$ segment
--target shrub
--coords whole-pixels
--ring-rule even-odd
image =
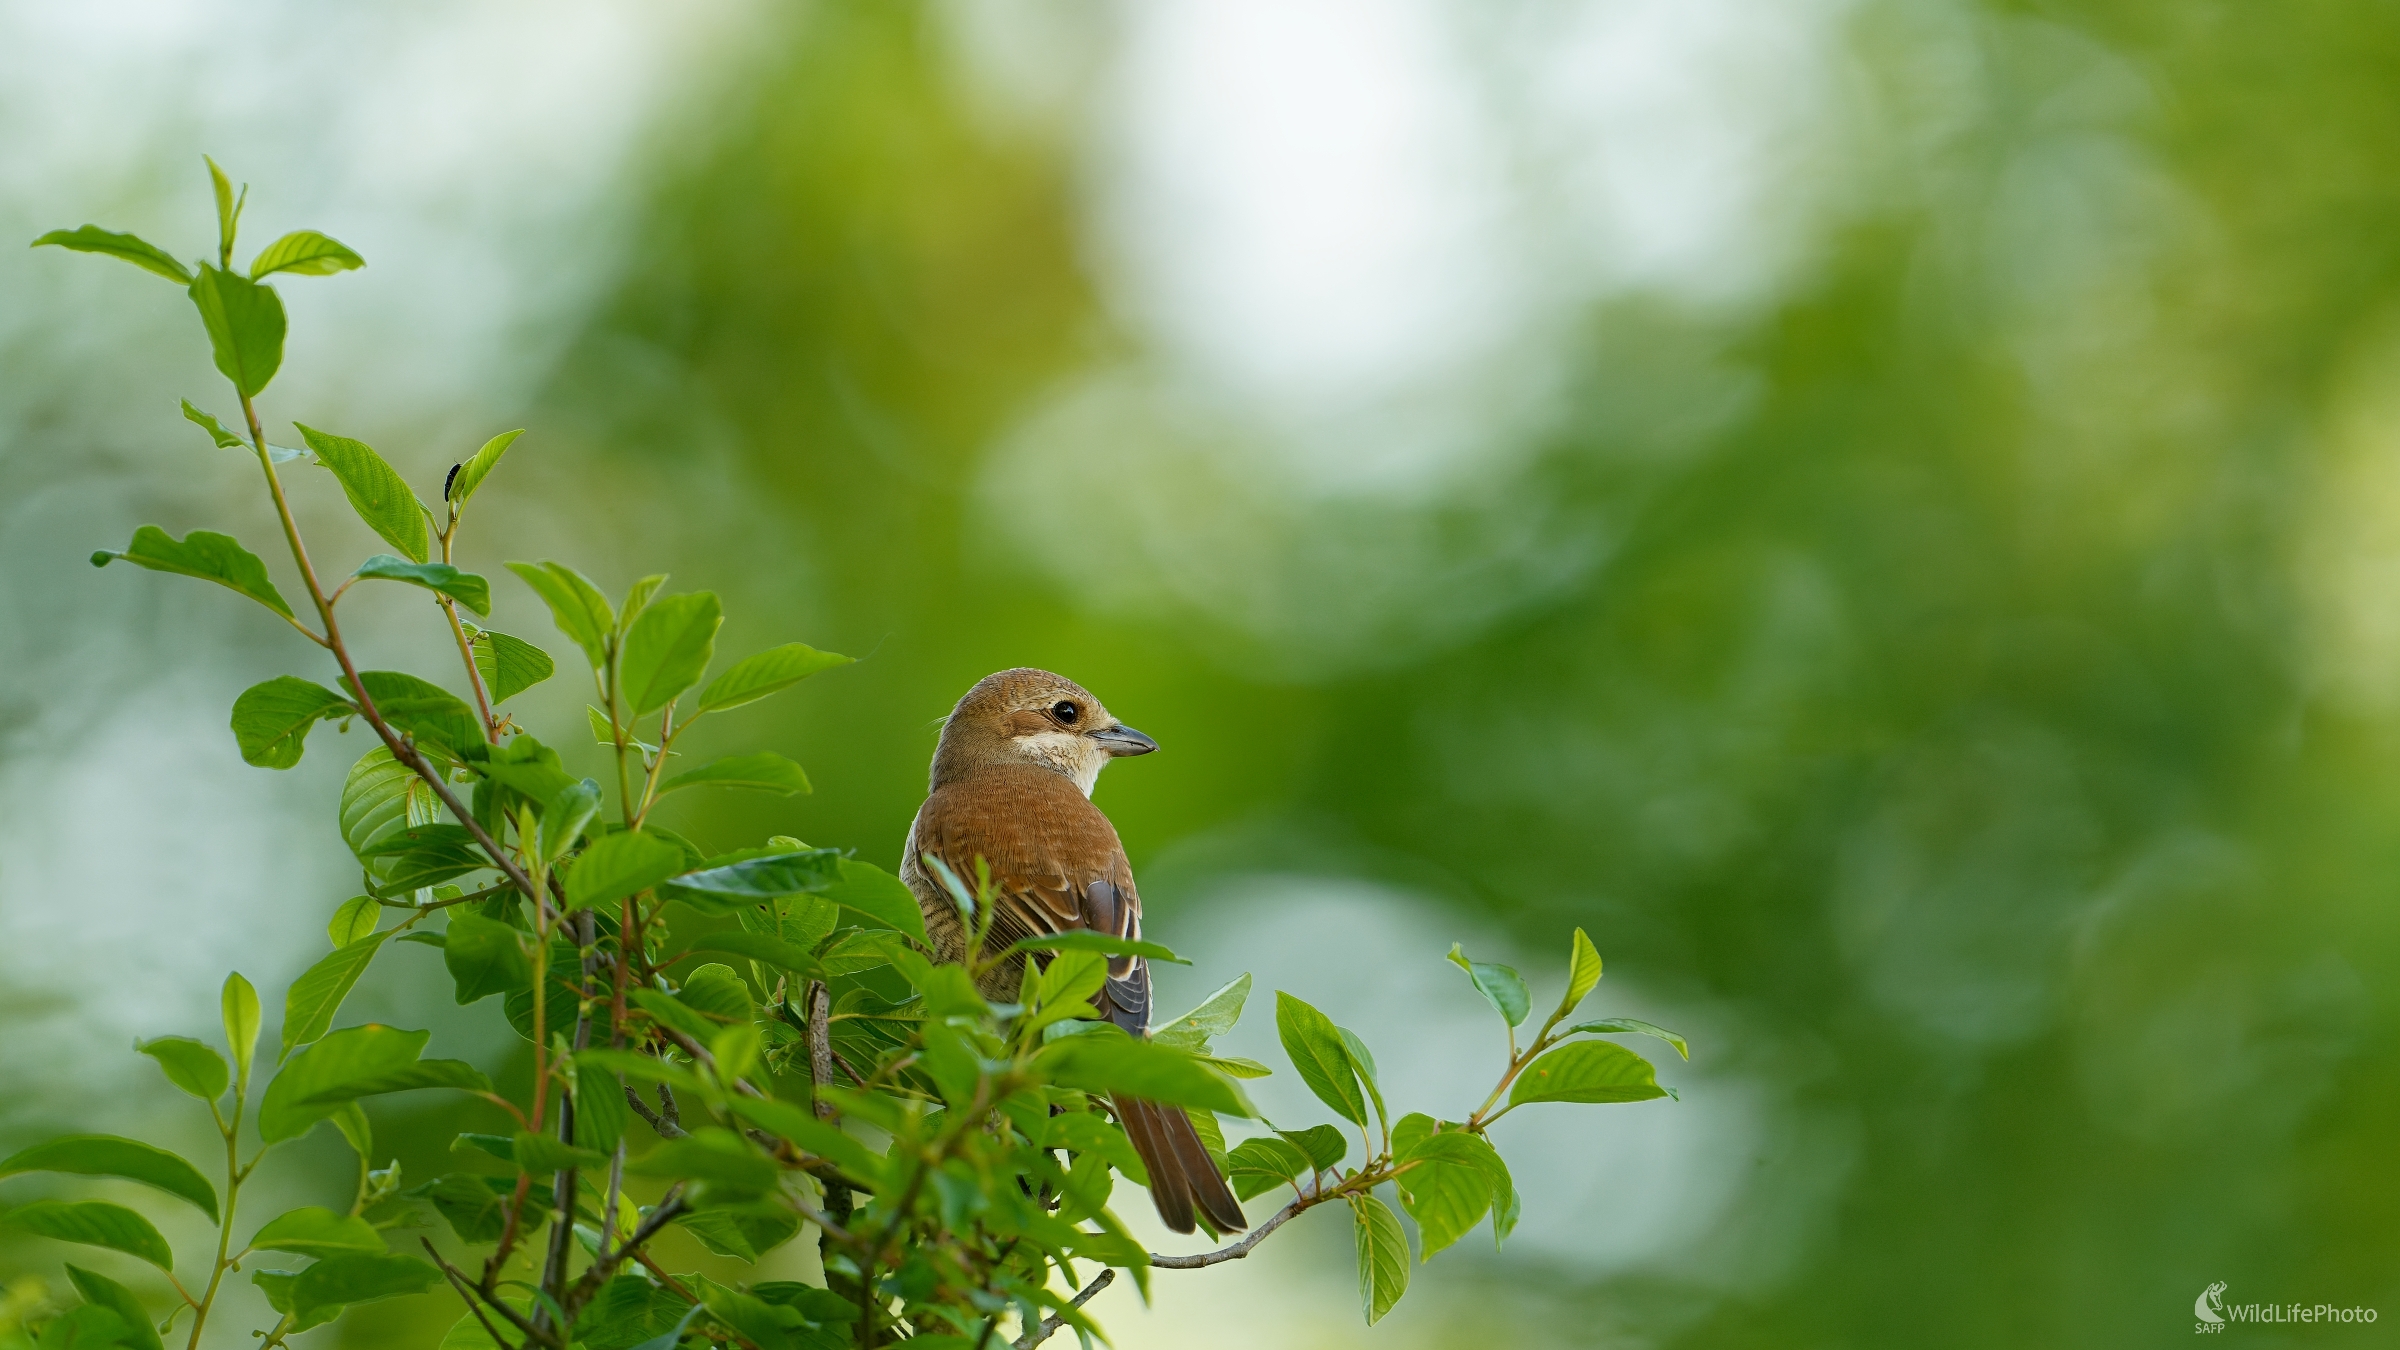
[[[893,875],[843,852],[782,837],[713,857],[649,819],[663,796],[701,786],[787,794],[809,790],[800,765],[764,750],[669,773],[672,748],[697,719],[727,714],[849,659],[795,642],[743,657],[711,678],[720,601],[646,577],[617,602],[559,561],[506,563],[543,602],[595,682],[589,722],[614,781],[577,777],[506,709],[556,668],[537,643],[482,627],[491,585],[456,562],[470,507],[519,434],[503,432],[451,469],[433,508],[366,442],[296,423],[304,450],[269,443],[257,404],[281,363],[287,326],[273,277],[322,276],[364,265],[357,253],[314,230],[285,235],[240,271],[233,261],[242,194],[210,163],[219,225],[215,260],[189,265],[141,239],[87,225],[35,241],[121,258],[186,288],[241,411],[233,426],[186,401],[182,413],[219,447],[254,457],[306,595],[295,608],[244,544],[222,533],[140,528],[125,547],[91,556],[212,581],[274,612],[332,661],[328,682],[281,675],[235,698],[230,730],[247,763],[290,769],[320,721],[363,722],[380,742],[349,770],[338,812],[363,888],[331,915],[331,951],[292,983],[260,1078],[261,1000],[238,972],[222,986],[223,1044],[167,1035],[138,1047],[210,1113],[225,1144],[221,1186],[176,1153],[103,1133],[54,1138],[0,1161],[0,1177],[43,1171],[131,1179],[202,1211],[216,1224],[215,1252],[185,1266],[140,1211],[101,1200],[35,1200],[0,1215],[16,1229],[131,1255],[166,1273],[178,1299],[163,1321],[123,1282],[69,1264],[78,1303],[58,1310],[19,1280],[0,1301],[0,1350],[158,1350],[186,1311],[195,1348],[231,1274],[245,1270],[273,1313],[264,1350],[369,1301],[448,1286],[465,1306],[442,1349],[666,1350],[706,1342],[764,1350],[899,1342],[934,1348],[1038,1343],[1063,1326],[1097,1336],[1081,1305],[1115,1277],[1238,1260],[1298,1213],[1338,1203],[1352,1212],[1363,1313],[1373,1323],[1405,1292],[1412,1258],[1404,1226],[1378,1193],[1389,1182],[1427,1260],[1485,1219],[1503,1242],[1519,1216],[1520,1194],[1487,1131],[1530,1102],[1633,1102],[1665,1095],[1646,1060],[1598,1034],[1674,1035],[1631,1019],[1571,1020],[1602,972],[1593,944],[1574,932],[1565,995],[1529,1040],[1530,991],[1514,970],[1450,954],[1506,1022],[1508,1055],[1488,1096],[1461,1121],[1389,1113],[1367,1045],[1306,1002],[1278,992],[1275,1023],[1294,1070],[1340,1123],[1272,1127],[1225,1149],[1219,1116],[1260,1119],[1239,1084],[1271,1069],[1213,1051],[1245,1009],[1246,974],[1144,1040],[1089,1019],[1110,955],[1176,960],[1164,947],[1081,933],[971,953],[970,968],[932,963],[917,900]],[[1232,1244],[1197,1256],[1150,1255],[1108,1208],[1117,1178],[1144,1179],[1109,1101],[1115,1091],[1187,1111],[1241,1198],[1290,1197]],[[464,1061],[423,1058],[428,1032],[335,1023],[347,992],[393,941],[438,947],[457,1002],[495,1007],[531,1048],[532,1087],[520,1100]],[[468,696],[405,673],[357,669],[340,623],[342,599],[362,581],[424,590]],[[505,1113],[512,1132],[458,1134],[459,1171],[420,1180],[383,1165],[362,1100],[424,1089],[474,1095]],[[327,1122],[360,1161],[352,1195],[236,1226],[243,1186],[271,1152]],[[389,546],[328,587],[288,504],[286,465],[326,469],[363,522]],[[649,1245],[668,1224],[742,1262],[792,1241],[820,1242],[828,1287],[771,1281],[735,1286],[662,1268]],[[975,975],[1034,948],[1014,1003],[979,997]],[[987,935],[993,910],[979,877],[944,876],[970,931]],[[393,1230],[420,1226],[430,1209],[457,1241],[394,1251]],[[682,941],[665,917],[676,906],[721,924]]]

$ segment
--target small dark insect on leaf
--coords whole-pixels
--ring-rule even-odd
[[[442,496],[445,501],[449,500],[452,489],[463,465],[455,462],[450,468],[446,476]]]

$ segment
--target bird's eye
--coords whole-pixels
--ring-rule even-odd
[[[1072,701],[1062,700],[1053,705],[1051,710],[1054,716],[1061,722],[1071,724],[1075,722],[1079,715],[1079,709]]]

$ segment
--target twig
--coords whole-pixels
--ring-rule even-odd
[[[639,1249],[667,1224],[685,1212],[682,1183],[678,1182],[624,1242],[612,1251],[604,1248],[601,1254],[578,1280],[575,1291],[586,1296],[603,1282],[617,1265],[629,1257],[646,1263],[646,1256]]]
[[[1342,1193],[1337,1191],[1315,1192],[1294,1200],[1258,1226],[1239,1242],[1213,1252],[1178,1256],[1151,1255],[1150,1262],[1154,1268],[1177,1269],[1197,1269],[1245,1258],[1258,1243],[1282,1225],[1305,1211]]]
[[[1067,1321],[1065,1313],[1053,1313],[1015,1342],[1016,1350],[1032,1350],[1058,1331]],[[1082,1290],[1071,1300],[1070,1307],[1079,1308],[1112,1283],[1116,1274],[1115,1268],[1105,1268]]]
[[[572,1243],[577,1169],[568,1166],[554,1177],[554,1206],[561,1219],[554,1223],[541,1286],[558,1304],[562,1318],[571,1318],[576,1309],[566,1302],[566,1274]],[[577,1052],[589,1048],[592,977],[596,958],[594,916],[588,908],[577,911],[570,922],[580,950],[577,1011],[570,1050]],[[557,1135],[562,1144],[573,1145],[576,1115],[575,1104],[570,1094],[560,1094]],[[613,1226],[613,1214],[603,1218],[604,1227]]]
[[[460,1272],[443,1258],[428,1238],[420,1237],[421,1244],[459,1294],[496,1345],[505,1350],[511,1350],[509,1344],[483,1314],[482,1305]],[[494,1306],[529,1335],[534,1335],[534,1328],[503,1303],[493,1302]]]
[[[807,1012],[806,1034],[810,1057],[812,1107],[818,1117],[830,1123],[840,1114],[824,1099],[823,1091],[832,1084],[835,1057],[830,1040],[830,991],[823,981],[810,981],[806,989]],[[820,1177],[825,1189],[826,1207],[847,1221],[853,1209],[852,1189],[837,1177]]]
[[[807,1011],[806,1032],[810,1058],[812,1085],[812,1105],[818,1118],[830,1120],[838,1114],[833,1107],[822,1099],[820,1090],[832,1083],[834,1056],[830,1039],[830,992],[823,981],[810,981],[806,991]]]
[[[631,1084],[626,1084],[624,1090],[628,1103],[633,1111],[661,1137],[670,1139],[684,1137],[688,1132],[667,1115],[652,1110],[639,1095],[638,1089]]]

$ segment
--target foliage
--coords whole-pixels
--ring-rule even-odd
[[[0,1350],[156,1349],[187,1308],[195,1348],[229,1276],[269,1251],[299,1259],[247,1273],[277,1317],[255,1334],[269,1350],[359,1304],[447,1285],[466,1305],[444,1345],[659,1350],[704,1343],[774,1350],[900,1342],[936,1347],[1039,1342],[1064,1326],[1099,1334],[1081,1306],[1112,1278],[1237,1260],[1297,1214],[1339,1202],[1353,1216],[1364,1317],[1375,1322],[1406,1292],[1411,1247],[1387,1191],[1415,1224],[1422,1261],[1488,1218],[1497,1244],[1517,1222],[1520,1193],[1487,1131],[1515,1108],[1540,1102],[1623,1102],[1670,1095],[1638,1054],[1583,1034],[1673,1035],[1625,1018],[1565,1024],[1601,976],[1597,951],[1575,931],[1564,998],[1525,1044],[1532,992],[1516,971],[1451,954],[1506,1021],[1508,1055],[1488,1096],[1461,1121],[1391,1113],[1365,1041],[1298,997],[1276,994],[1276,1024],[1295,1071],[1343,1125],[1273,1126],[1225,1150],[1220,1116],[1258,1118],[1238,1082],[1272,1070],[1211,1048],[1244,1011],[1246,974],[1144,1040],[1092,1019],[1110,956],[1177,959],[1159,946],[1078,933],[986,951],[992,896],[945,872],[975,940],[967,968],[933,963],[915,898],[881,868],[784,836],[713,858],[649,819],[662,795],[690,786],[808,792],[801,766],[764,750],[666,774],[675,743],[697,719],[764,699],[848,659],[794,642],[735,661],[706,684],[723,611],[711,593],[661,593],[666,577],[644,577],[618,602],[562,562],[508,562],[587,661],[593,734],[612,754],[614,785],[577,777],[503,705],[556,670],[538,645],[461,619],[490,612],[490,582],[454,561],[467,505],[521,433],[504,432],[452,470],[436,509],[364,440],[297,427],[363,523],[391,547],[326,587],[292,514],[279,465],[301,457],[267,443],[256,401],[282,364],[286,318],[269,276],[326,274],[365,265],[354,251],[313,230],[286,235],[238,271],[232,255],[243,200],[211,162],[220,225],[216,260],[191,266],[136,238],[87,226],[36,241],[116,256],[187,287],[241,410],[241,433],[186,401],[181,412],[219,445],[255,456],[316,624],[284,602],[259,559],[228,535],[141,528],[127,549],[92,555],[217,582],[283,617],[332,660],[331,683],[282,675],[237,696],[230,726],[245,761],[274,769],[298,764],[319,721],[362,721],[380,741],[346,775],[338,816],[361,882],[328,923],[331,951],[292,983],[262,1084],[259,996],[238,972],[222,988],[223,1042],[167,1035],[138,1048],[210,1112],[224,1145],[223,1192],[185,1158],[134,1140],[91,1134],[52,1139],[0,1161],[0,1176],[52,1172],[131,1179],[193,1206],[216,1225],[203,1277],[137,1209],[101,1200],[40,1200],[0,1213],[10,1227],[135,1257],[170,1275],[180,1303],[158,1324],[126,1285],[70,1265],[80,1303],[56,1312],[10,1284]],[[1116,1092],[1189,1111],[1244,1200],[1287,1189],[1291,1198],[1232,1245],[1199,1255],[1153,1256],[1109,1209],[1116,1179],[1145,1180],[1110,1099]],[[530,1092],[505,1095],[473,1064],[423,1057],[429,1032],[335,1023],[349,990],[393,939],[437,946],[460,1005],[490,1000],[533,1051]],[[337,607],[352,585],[371,578],[421,587],[437,611],[472,702],[420,677],[355,667]],[[510,1134],[460,1134],[450,1150],[475,1165],[419,1181],[385,1164],[361,1102],[422,1089],[471,1094],[507,1114]],[[269,1153],[329,1121],[358,1155],[358,1179],[345,1209],[310,1204],[256,1224],[238,1216],[242,1190]],[[827,1288],[767,1280],[738,1288],[660,1266],[649,1245],[669,1224],[743,1262],[795,1240],[821,1243]],[[458,1245],[393,1251],[389,1236],[432,1213]],[[665,918],[672,907],[735,922],[679,944]],[[976,978],[1011,963],[1023,968],[1015,1002],[988,1002]]]

